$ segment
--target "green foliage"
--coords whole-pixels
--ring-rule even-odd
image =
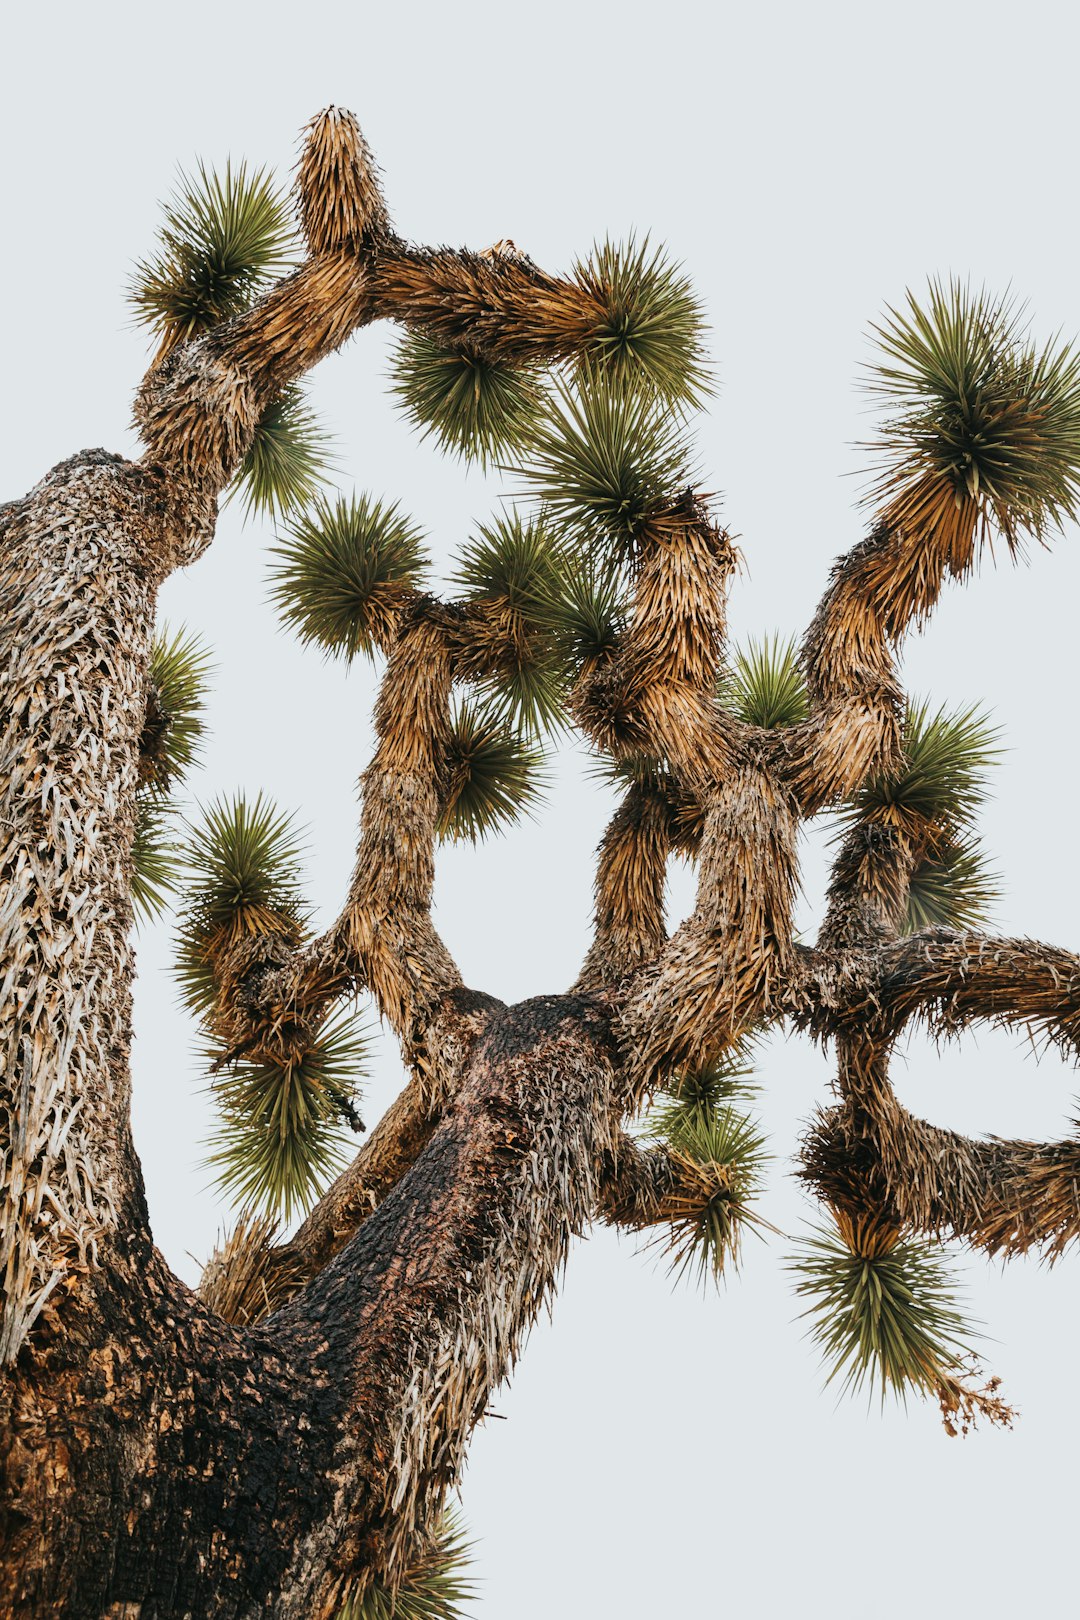
[[[244,1209],[291,1219],[295,1213],[307,1211],[347,1161],[342,1131],[343,1120],[358,1124],[352,1102],[355,1084],[366,1063],[367,1044],[348,1015],[328,1023],[310,1047],[292,1060],[279,1063],[234,1060],[214,1080],[211,1087],[222,1118],[206,1164],[216,1171],[215,1185]]]
[[[794,725],[806,718],[808,711],[808,693],[799,665],[797,646],[794,640],[783,641],[777,635],[753,642],[735,651],[731,669],[721,683],[719,696],[722,703],[749,724],[769,729]]]
[[[299,882],[300,847],[289,819],[260,794],[250,806],[241,793],[230,800],[219,800],[204,811],[201,825],[190,827],[184,859],[187,880],[177,944],[177,971],[186,1003],[200,1013],[210,1007],[215,995],[215,966],[233,945],[260,937],[277,936],[291,942],[298,938],[306,920]]]
[[[987,715],[975,708],[949,713],[943,708],[932,714],[926,701],[908,706],[903,741],[905,764],[895,776],[872,778],[859,793],[845,819],[848,824],[856,819],[900,823],[918,822],[945,830],[959,831],[971,826],[985,797],[987,773],[1001,752],[995,745],[999,734],[989,723]]]
[[[504,458],[526,442],[546,397],[537,372],[513,367],[459,349],[443,348],[425,335],[414,333],[402,338],[393,358],[394,383],[392,388],[409,420],[424,430],[423,438],[433,434],[443,451],[479,461],[482,466]]]
[[[270,175],[263,168],[250,174],[243,163],[235,171],[229,162],[223,176],[199,164],[195,178],[181,172],[178,192],[165,208],[158,255],[137,266],[129,294],[138,321],[161,335],[167,347],[196,335],[219,321],[243,311],[271,279],[289,266],[294,239],[288,198],[274,188]]]
[[[149,784],[155,792],[168,793],[199,758],[206,733],[205,714],[210,656],[206,647],[195,637],[179,631],[171,635],[166,624],[153,641],[149,670],[151,692],[142,740],[142,770],[149,773]]]
[[[729,1264],[737,1268],[744,1234],[764,1224],[751,1205],[762,1189],[764,1167],[767,1163],[766,1138],[751,1118],[730,1105],[715,1108],[685,1107],[670,1109],[662,1120],[664,1144],[680,1168],[682,1192],[672,1213],[666,1245],[672,1256],[672,1269],[678,1277],[688,1273],[703,1281],[710,1276],[718,1280]]]
[[[753,1045],[748,1041],[735,1046],[715,1063],[696,1070],[684,1070],[675,1075],[659,1097],[649,1116],[649,1133],[659,1139],[671,1139],[684,1123],[717,1114],[734,1104],[751,1100],[758,1091],[754,1069],[749,1060]]]
[[[176,808],[169,801],[153,794],[143,793],[137,799],[131,895],[137,924],[151,921],[166,909],[172,896],[178,891],[182,859],[171,825]]]
[[[340,1612],[338,1620],[463,1620],[463,1606],[475,1597],[475,1587],[465,1574],[470,1562],[471,1546],[459,1515],[452,1509],[445,1509],[432,1545],[419,1555],[407,1570],[396,1592],[377,1580],[361,1600],[349,1604]]]
[[[603,555],[630,551],[648,520],[664,510],[692,480],[681,420],[662,403],[623,385],[614,386],[594,372],[583,376],[577,393],[559,385],[550,414],[533,434],[522,473],[551,516]]]
[[[312,642],[351,661],[360,651],[370,656],[409,594],[418,587],[426,564],[421,532],[400,512],[397,504],[385,505],[365,495],[319,501],[291,523],[288,542],[272,552],[280,560],[273,569],[271,593],[285,622],[297,629],[303,642]]]
[[[245,519],[263,513],[278,521],[301,509],[318,494],[331,464],[324,450],[329,438],[307,403],[300,386],[289,387],[263,414],[232,489],[242,495]]]
[[[565,670],[554,633],[559,623],[565,590],[564,559],[547,530],[538,522],[524,524],[516,513],[479,530],[479,537],[462,550],[454,580],[468,604],[485,604],[490,614],[477,629],[476,655],[483,657],[485,640],[498,648],[497,673],[481,683],[491,704],[503,712],[514,727],[536,735],[561,721]]]
[[[912,875],[904,932],[911,933],[927,927],[939,926],[962,930],[984,927],[1001,894],[998,882],[981,855],[976,840],[969,838],[944,843],[935,858],[921,861]]]
[[[563,573],[563,595],[558,610],[556,627],[570,670],[575,671],[584,664],[608,659],[614,652],[629,620],[624,582],[617,570],[589,568],[588,559],[577,557],[565,561]]]
[[[140,740],[140,786],[136,801],[136,824],[133,851],[132,901],[137,923],[148,922],[165,911],[172,895],[178,891],[183,860],[176,832],[177,806],[169,794],[198,759],[204,738],[207,676],[210,665],[209,654],[199,640],[180,631],[172,635],[165,625],[153,643],[150,659],[146,715]]]
[[[461,703],[454,714],[446,761],[444,802],[438,830],[442,838],[466,839],[477,842],[508,827],[533,808],[540,799],[542,754],[535,746],[512,729],[500,715]]]
[[[889,1393],[904,1399],[909,1391],[937,1396],[943,1383],[953,1377],[969,1355],[965,1342],[973,1330],[957,1306],[956,1290],[940,1245],[903,1238],[882,1223],[867,1219],[840,1221],[835,1228],[813,1228],[813,1235],[803,1240],[789,1267],[797,1278],[796,1293],[809,1303],[802,1314],[809,1322],[809,1332],[829,1365],[828,1383],[842,1376],[844,1391],[879,1390],[882,1402]]]
[[[869,390],[897,409],[876,440],[880,472],[870,498],[888,503],[900,521],[913,520],[926,508],[928,490],[938,487],[958,505],[964,499],[976,500],[1013,547],[1027,534],[1039,538],[1077,514],[1080,489],[1080,357],[1070,345],[1038,348],[1028,340],[1022,314],[1010,299],[994,299],[954,281],[931,281],[925,305],[908,293],[906,310],[888,310],[888,320],[875,328],[883,358],[869,369]]]
[[[605,314],[590,336],[589,362],[617,387],[628,386],[658,397],[669,405],[698,405],[712,391],[703,343],[704,314],[681,267],[666,260],[662,249],[651,249],[647,237],[639,246],[632,236],[627,245],[616,245],[608,241],[595,248],[590,258],[574,268],[578,280],[604,307]]]

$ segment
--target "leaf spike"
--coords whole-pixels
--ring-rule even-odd
[[[590,258],[574,267],[577,280],[604,312],[590,334],[586,351],[589,363],[612,380],[658,397],[670,405],[697,407],[714,391],[703,342],[705,327],[702,309],[679,265],[667,259],[662,248],[652,248],[647,236],[638,244],[633,234],[625,244],[617,245],[608,240],[596,246]]]
[[[372,657],[377,647],[386,650],[394,638],[399,614],[418,588],[426,565],[422,532],[393,504],[386,505],[365,494],[319,500],[291,520],[283,543],[272,550],[271,595],[284,621],[299,631],[302,642],[315,644],[350,661],[361,652]]]
[[[964,573],[978,541],[999,532],[1014,553],[1028,536],[1040,542],[1080,513],[1080,354],[1073,345],[1053,342],[1040,349],[1030,340],[1023,310],[1009,297],[994,298],[955,279],[931,281],[923,302],[909,291],[904,309],[889,308],[885,319],[873,327],[881,357],[866,368],[866,389],[891,411],[871,445],[877,475],[866,497],[887,525],[921,535],[940,550],[954,573]]]
[[[331,439],[308,404],[303,389],[295,385],[290,387],[266,410],[256,426],[254,436],[227,498],[237,493],[242,497],[245,521],[263,514],[276,521],[284,520],[316,498],[332,465],[325,448]]]
[[[148,326],[161,340],[156,363],[178,344],[245,310],[264,287],[291,264],[294,240],[287,202],[264,168],[250,173],[243,162],[235,168],[229,161],[223,175],[199,163],[195,177],[180,171],[177,191],[164,210],[157,256],[136,266],[129,292],[137,323]]]
[[[482,468],[506,460],[526,446],[546,398],[539,371],[495,360],[467,347],[444,347],[422,332],[407,334],[398,345],[392,359],[393,380],[391,389],[407,419],[422,430],[422,438],[433,436],[443,452],[478,462]]]

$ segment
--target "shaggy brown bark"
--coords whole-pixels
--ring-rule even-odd
[[[209,1269],[200,1299],[173,1277],[152,1246],[129,1124],[131,853],[157,585],[211,543],[216,505],[264,410],[286,386],[368,320],[390,318],[494,359],[551,362],[581,351],[602,314],[592,289],[547,275],[518,253],[426,252],[393,236],[366,148],[351,116],[332,109],[312,124],[298,182],[310,258],[246,314],[160,355],[137,400],[147,454],[136,464],[92,450],[58,466],[25,500],[0,509],[0,623],[4,700],[0,756],[0,1027],[4,1120],[0,1611],[15,1617],[329,1617],[377,1576],[393,1582],[429,1531],[477,1421],[555,1285],[570,1239],[596,1216],[639,1228],[671,1219],[697,1194],[692,1169],[623,1137],[622,1122],[678,1069],[709,1064],[750,1028],[786,1020],[839,1044],[841,1101],[810,1134],[804,1173],[831,1204],[1012,1252],[1040,1242],[1056,1252],[1080,1233],[1074,1146],[970,1142],[906,1116],[887,1086],[888,1048],[913,1016],[948,1034],[977,1018],[1032,1024],[1075,1047],[1080,962],[1062,952],[935,931],[897,942],[913,857],[903,838],[859,831],[840,853],[827,923],[814,950],[792,940],[798,822],[897,759],[900,706],[892,653],[909,623],[930,611],[944,578],[971,566],[977,515],[960,506],[945,536],[886,523],[839,565],[803,649],[812,711],[785,735],[738,723],[716,703],[733,547],[693,492],[658,509],[639,535],[632,623],[614,657],[582,674],[570,706],[584,733],[617,759],[643,752],[662,762],[649,780],[631,787],[599,854],[594,943],[574,992],[508,1008],[466,989],[429,916],[449,697],[454,679],[492,655],[491,630],[457,608],[406,592],[385,603],[379,641],[389,659],[377,709],[377,752],[364,777],[356,868],[338,920],[322,939],[289,948],[268,936],[220,971],[214,1027],[236,1051],[289,1050],[331,1001],[366,987],[399,1039],[412,1079],[356,1159],[286,1245],[249,1225]],[[672,848],[698,860],[695,914],[669,939],[663,914],[663,874]]]

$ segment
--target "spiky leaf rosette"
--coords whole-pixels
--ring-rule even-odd
[[[303,642],[312,642],[351,661],[360,651],[370,656],[391,638],[399,612],[419,585],[427,562],[421,531],[394,504],[386,505],[365,494],[330,501],[323,498],[290,523],[287,542],[272,550],[278,560],[272,571],[271,594],[285,622],[297,629]]]
[[[294,240],[287,196],[276,189],[266,169],[250,172],[242,162],[236,169],[228,162],[223,176],[199,163],[196,177],[181,173],[177,192],[165,208],[157,256],[138,265],[128,294],[139,321],[160,335],[162,353],[246,308],[272,278],[286,269],[291,262]]]
[[[958,1307],[956,1289],[940,1245],[902,1237],[894,1225],[875,1216],[835,1215],[835,1226],[817,1228],[800,1243],[798,1255],[790,1263],[799,1296],[808,1303],[802,1314],[829,1367],[827,1383],[842,1377],[844,1391],[879,1390],[882,1403],[889,1393],[904,1400],[908,1392],[936,1396],[972,1358],[967,1343],[973,1330]]]
[[[908,292],[907,306],[873,328],[883,357],[869,369],[868,389],[894,409],[871,448],[877,453],[878,476],[868,496],[888,523],[939,541],[949,555],[962,558],[969,539],[997,529],[1013,550],[1027,535],[1039,539],[1077,514],[1080,489],[1080,357],[1070,345],[1038,348],[1029,341],[1022,315],[1010,299],[994,299],[954,281],[932,281],[924,304]]]
[[[182,866],[182,855],[174,829],[175,807],[171,802],[152,793],[143,792],[137,799],[135,837],[132,852],[131,898],[137,924],[151,921],[166,909],[173,895],[178,891]]]
[[[463,1620],[463,1605],[472,1602],[476,1587],[467,1577],[472,1547],[459,1514],[449,1507],[443,1512],[434,1539],[412,1560],[395,1592],[378,1580],[370,1586],[362,1599],[348,1604],[340,1612],[337,1620]]]
[[[177,944],[177,973],[186,1003],[195,1011],[206,1012],[216,996],[219,971],[231,951],[242,944],[269,939],[293,945],[302,936],[307,914],[301,896],[299,866],[300,848],[290,819],[260,794],[250,805],[240,793],[231,800],[220,800],[204,810],[201,824],[189,828],[184,860],[187,881]]]
[[[235,1060],[216,1076],[211,1088],[222,1119],[206,1164],[216,1172],[216,1186],[243,1208],[291,1220],[295,1212],[308,1210],[347,1161],[342,1125],[359,1126],[352,1099],[366,1056],[366,1043],[352,1019],[346,1015],[327,1024],[303,1054],[281,1062]]]
[[[897,827],[910,835],[928,841],[933,853],[936,834],[947,840],[970,828],[985,797],[988,772],[999,756],[998,733],[982,710],[974,708],[949,713],[943,708],[932,714],[926,701],[908,705],[903,736],[904,764],[896,774],[872,778],[863,788],[844,817],[845,827],[861,820]]]
[[[633,237],[623,246],[606,241],[595,248],[590,258],[574,268],[578,281],[605,311],[589,338],[588,362],[614,382],[656,395],[669,404],[697,406],[712,390],[705,354],[703,311],[680,267],[666,258],[661,248],[651,248],[647,238],[639,246]]]
[[[711,1109],[674,1109],[663,1120],[662,1140],[679,1170],[679,1191],[664,1203],[669,1230],[661,1242],[670,1255],[672,1270],[678,1277],[688,1274],[703,1282],[710,1276],[718,1280],[729,1265],[737,1269],[744,1235],[766,1224],[751,1206],[761,1192],[764,1168],[768,1160],[765,1137],[751,1118],[730,1105]]]
[[[551,516],[596,550],[601,561],[631,553],[646,523],[671,504],[692,480],[681,422],[661,402],[591,372],[584,375],[576,392],[557,384],[551,412],[533,434],[522,473]]]
[[[934,859],[925,859],[916,866],[911,877],[904,931],[910,934],[926,927],[945,927],[961,930],[977,929],[985,926],[1000,895],[1000,888],[995,875],[985,861],[974,838],[941,841]]]
[[[799,666],[797,647],[793,639],[782,641],[779,634],[736,648],[730,669],[721,680],[719,694],[721,702],[749,724],[769,729],[799,724],[808,714],[808,696],[805,681]]]
[[[181,629],[173,635],[166,624],[155,638],[151,653],[146,717],[140,739],[140,785],[163,795],[176,785],[198,759],[206,733],[205,714],[210,655],[204,644]]]
[[[564,592],[557,614],[556,629],[571,670],[577,672],[613,657],[629,618],[625,581],[618,570],[607,568],[597,569],[589,567],[587,559],[579,556],[568,560],[564,569]]]
[[[422,430],[422,437],[433,435],[443,451],[487,465],[508,458],[528,441],[546,397],[539,372],[493,361],[464,349],[445,348],[420,332],[402,338],[392,358],[393,379],[392,390],[407,418]]]
[[[687,1122],[717,1114],[733,1104],[747,1102],[757,1094],[755,1071],[749,1060],[752,1050],[752,1041],[748,1039],[735,1046],[714,1063],[698,1069],[689,1069],[678,1072],[658,1096],[648,1119],[648,1133],[657,1138],[668,1138]]]
[[[444,772],[444,798],[438,829],[441,838],[468,839],[476,843],[507,828],[535,806],[541,795],[543,757],[539,749],[512,729],[499,714],[463,703],[458,705],[452,718]]]
[[[560,721],[565,683],[563,662],[557,636],[565,588],[565,558],[547,529],[539,522],[524,523],[516,513],[479,530],[479,535],[462,550],[453,579],[465,603],[475,610],[469,619],[469,644],[458,667],[464,677],[478,679],[490,704],[505,713],[512,726],[537,735]]]
[[[258,423],[254,437],[232,487],[242,497],[245,519],[262,513],[275,520],[283,519],[315,498],[324,483],[331,464],[325,450],[329,439],[299,386],[291,386],[267,410]]]

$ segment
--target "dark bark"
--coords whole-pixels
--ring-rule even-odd
[[[588,999],[545,998],[491,1013],[456,1101],[413,1166],[340,1254],[290,1304],[256,1327],[241,1330],[220,1320],[171,1275],[149,1241],[145,1207],[135,1193],[96,1271],[75,1280],[60,1308],[51,1302],[7,1379],[0,1475],[4,1481],[2,1611],[20,1619],[54,1612],[82,1618],[330,1616],[374,1568],[399,1570],[458,1471],[466,1442],[558,1276],[572,1235],[583,1229],[595,1204],[600,1173],[611,1151],[619,1108],[608,1016]]]

